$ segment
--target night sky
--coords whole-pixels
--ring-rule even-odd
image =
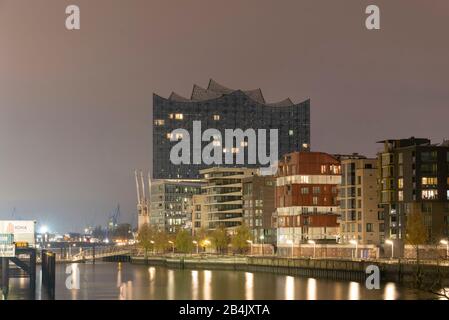
[[[35,219],[60,232],[79,230],[88,224],[105,224],[109,214],[119,202],[122,208],[121,221],[137,222],[135,205],[136,196],[133,172],[136,167],[148,170],[151,166],[151,124],[152,92],[168,97],[172,90],[188,97],[194,83],[206,87],[210,77],[231,88],[253,89],[260,87],[267,101],[278,101],[290,96],[295,103],[311,97],[312,150],[333,153],[363,153],[372,157],[378,149],[376,141],[387,138],[428,137],[438,142],[449,137],[449,1],[397,0],[393,1],[245,0],[216,1],[212,0],[69,0],[0,0],[0,219],[10,219],[15,208],[15,218]],[[367,31],[364,25],[365,9],[368,4],[378,4],[381,9],[381,31]],[[75,3],[81,8],[81,31],[65,30],[65,7]]]

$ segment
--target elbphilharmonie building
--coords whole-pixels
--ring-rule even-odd
[[[296,104],[288,98],[279,102],[269,103],[264,99],[261,89],[249,90],[231,89],[219,84],[211,79],[206,89],[195,84],[190,98],[186,98],[173,92],[167,99],[154,93],[153,98],[153,179],[196,179],[200,177],[199,171],[212,166],[203,163],[173,164],[170,160],[170,154],[172,147],[178,142],[171,139],[173,130],[184,129],[188,132],[192,143],[194,121],[201,121],[201,130],[216,129],[225,137],[225,129],[254,129],[257,133],[259,129],[278,129],[278,152],[279,158],[285,154],[296,151],[308,151],[310,147],[310,99]],[[227,152],[237,153],[244,152],[248,147],[246,142],[227,151],[223,145],[223,159]],[[259,163],[247,163],[239,165],[235,164],[225,164],[221,166],[244,167],[259,167]],[[206,146],[209,142],[201,142],[202,147]],[[193,157],[193,152],[189,155]]]

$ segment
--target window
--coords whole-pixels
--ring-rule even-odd
[[[434,200],[438,198],[438,190],[436,189],[429,189],[425,190],[422,190],[422,199],[427,200]]]
[[[219,121],[220,119],[220,115],[213,115],[213,120],[215,121]]]
[[[183,120],[183,114],[178,113],[176,114],[175,115],[175,119],[178,120]]]
[[[404,195],[402,190],[398,191],[398,201],[404,201]]]
[[[399,189],[403,189],[404,184],[403,183],[403,178],[399,178],[398,181],[398,187]]]
[[[313,197],[313,205],[318,205],[318,197]]]
[[[293,136],[294,135],[294,131],[293,130],[289,130],[289,136]]]
[[[165,121],[162,119],[158,119],[154,121],[154,123],[156,126],[160,126],[164,125]]]
[[[313,194],[320,194],[320,187],[318,186],[314,186],[313,189]]]
[[[436,175],[437,173],[437,164],[435,163],[423,163],[421,166],[421,170],[423,174]]]
[[[447,190],[447,200],[449,200],[449,190]]]
[[[357,176],[357,184],[360,184],[358,185],[362,184],[362,177],[361,176]]]
[[[422,180],[422,185],[425,186],[431,185],[434,186],[438,185],[438,178],[434,177],[423,177]]]
[[[325,165],[321,165],[321,173],[323,174],[327,172],[327,166]]]
[[[366,232],[373,232],[373,224],[371,223],[367,223],[366,226]]]
[[[424,161],[435,161],[437,158],[437,151],[432,151],[430,152],[421,152],[421,160]]]
[[[330,171],[334,174],[341,174],[341,166],[339,165],[331,165],[330,167]]]
[[[402,164],[403,162],[403,153],[399,153],[398,156],[398,164]]]
[[[380,223],[379,226],[379,232],[384,232],[385,228],[385,227],[384,223]]]
[[[302,187],[301,190],[301,194],[305,195],[308,194],[309,194],[309,188],[307,187]]]

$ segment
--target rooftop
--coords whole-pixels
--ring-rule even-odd
[[[235,92],[240,91],[244,93],[247,97],[254,101],[264,105],[276,107],[286,107],[295,105],[289,97],[283,100],[278,102],[271,103],[267,103],[260,88],[251,90],[230,89],[220,84],[214,80],[210,79],[207,89],[195,84],[192,91],[190,98],[187,98],[174,92],[172,92],[168,99],[173,101],[182,102],[197,102],[220,98],[220,97],[231,94]]]

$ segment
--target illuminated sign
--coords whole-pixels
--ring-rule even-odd
[[[20,221],[0,221],[0,234],[13,234],[13,240],[17,242],[26,242],[31,245],[35,245],[35,221]]]

